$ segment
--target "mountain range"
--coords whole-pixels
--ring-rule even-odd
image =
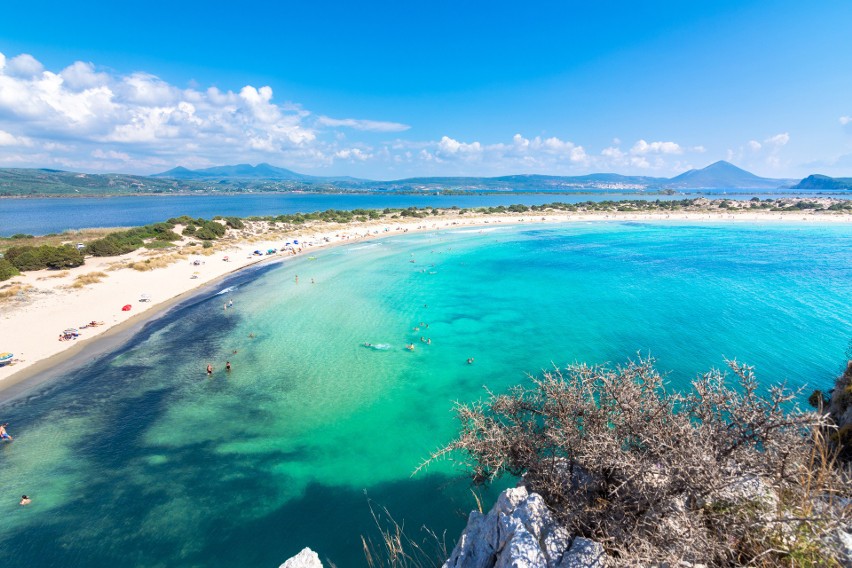
[[[180,167],[149,176],[122,174],[89,174],[48,169],[0,168],[0,196],[161,194],[205,192],[271,192],[294,191],[329,192],[410,192],[525,191],[568,192],[588,190],[602,190],[622,192],[695,190],[700,189],[741,189],[766,190],[785,189],[810,190],[852,190],[852,178],[833,178],[814,174],[802,180],[762,178],[722,160],[701,169],[693,169],[671,178],[598,173],[579,176],[517,175],[493,177],[421,177],[387,181],[374,181],[343,176],[335,177],[311,176],[263,163],[253,166],[248,164],[228,165],[196,170]]]
[[[726,188],[771,189],[793,184],[798,180],[762,178],[724,161],[719,161],[702,169],[690,170],[673,178],[663,178],[644,176],[628,176],[610,173],[601,173],[578,176],[517,175],[494,177],[422,177],[380,182],[346,177],[338,178],[310,176],[262,163],[255,166],[244,164],[195,170],[179,167],[151,176],[157,178],[218,181],[227,180],[278,180],[366,185],[373,187],[402,186],[439,186],[501,189],[572,189],[576,188],[597,189],[610,186],[615,189],[681,189]]]

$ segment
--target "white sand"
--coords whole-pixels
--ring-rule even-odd
[[[852,215],[808,212],[790,213],[737,211],[729,213],[580,213],[569,214],[561,212],[496,215],[452,214],[416,219],[387,219],[347,225],[317,225],[286,234],[263,233],[255,242],[235,237],[217,246],[213,254],[204,257],[202,247],[182,247],[184,251],[198,252],[165,267],[143,272],[119,265],[169,253],[168,251],[136,252],[121,257],[87,258],[85,265],[69,270],[65,276],[57,277],[55,271],[28,272],[3,284],[27,284],[34,287],[22,297],[6,300],[0,307],[0,352],[9,351],[15,354],[14,364],[0,367],[0,389],[42,371],[47,363],[58,362],[62,354],[69,355],[108,330],[130,320],[141,321],[159,313],[176,298],[239,269],[274,257],[251,255],[254,250],[281,249],[286,241],[298,240],[302,245],[301,256],[320,248],[348,242],[397,234],[404,232],[427,231],[464,226],[482,226],[503,223],[541,223],[614,220],[697,221],[852,223]],[[103,271],[107,276],[100,282],[80,288],[68,287],[78,275]],[[80,329],[80,338],[69,341],[58,341],[58,335],[67,328],[80,328],[92,320],[105,322],[102,326]],[[142,293],[150,295],[151,302],[139,302]],[[45,363],[27,373],[28,368],[41,360]],[[133,308],[126,313],[120,309],[129,303]],[[293,255],[279,252],[274,259]],[[200,259],[204,264],[192,265],[192,259]]]

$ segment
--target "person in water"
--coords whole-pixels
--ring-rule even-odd
[[[8,433],[6,429],[8,425],[8,423],[3,423],[5,424],[0,425],[0,440],[8,441],[12,441],[13,439]]]
[[[226,363],[225,367],[227,372],[230,372],[231,370],[231,365],[229,361],[226,361]]]
[[[19,504],[22,506],[25,506],[31,503],[31,499],[26,495],[22,495],[22,496],[21,500]]]
[[[474,360],[472,357],[467,359],[467,364],[473,364]]]
[[[212,375],[213,371],[213,368],[211,364],[208,364],[206,368],[206,371],[208,376]]]
[[[413,351],[414,349],[414,344],[408,344],[406,348],[410,351]]]

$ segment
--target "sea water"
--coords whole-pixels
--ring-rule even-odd
[[[400,236],[329,249],[241,274],[150,323],[135,338],[115,352],[0,407],[15,442],[0,445],[0,561],[3,567],[74,566],[277,566],[307,545],[339,567],[365,566],[360,536],[380,540],[370,509],[389,512],[417,542],[425,537],[424,524],[452,545],[476,504],[475,491],[488,509],[496,494],[472,488],[463,469],[442,461],[412,476],[419,463],[458,431],[452,407],[525,382],[545,369],[576,362],[619,363],[640,353],[655,357],[671,388],[683,390],[696,375],[733,358],[754,365],[761,383],[803,389],[802,406],[812,388],[828,389],[840,369],[852,331],[847,309],[852,301],[852,229],[847,226],[777,224],[601,223],[447,228],[427,234]],[[16,503],[24,492],[34,500],[27,508]]]

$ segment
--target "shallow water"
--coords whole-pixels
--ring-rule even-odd
[[[447,532],[450,547],[475,503],[463,473],[443,463],[411,478],[417,463],[454,434],[453,401],[482,398],[485,387],[498,392],[555,363],[623,361],[627,357],[651,351],[674,388],[683,388],[694,375],[733,357],[753,364],[765,385],[787,381],[792,388],[827,388],[840,367],[852,327],[847,317],[852,297],[852,229],[844,226],[611,223],[590,223],[557,226],[491,227],[406,236],[333,249],[235,277],[216,292],[199,297],[152,323],[120,350],[0,408],[16,441],[0,446],[0,566],[276,566],[307,545],[340,567],[365,565],[359,535],[376,536],[367,501],[384,506],[416,536],[421,525]],[[16,505],[23,492],[34,498],[29,508]],[[203,369],[209,361],[216,369],[209,379]]]

